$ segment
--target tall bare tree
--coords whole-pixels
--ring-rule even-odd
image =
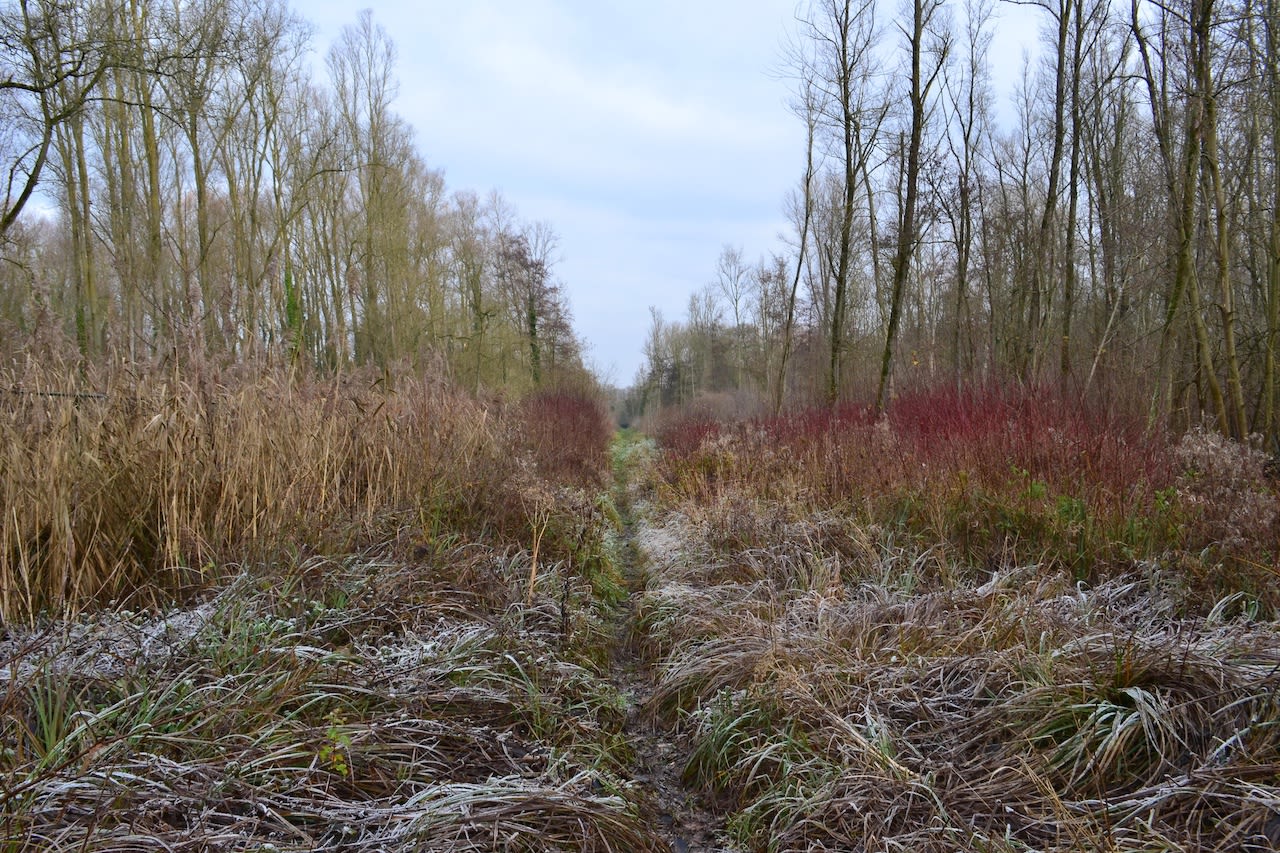
[[[878,34],[873,0],[814,0],[801,22],[801,37],[813,46],[811,51],[803,53],[802,85],[813,87],[813,96],[805,98],[807,107],[817,111],[816,125],[824,133],[837,171],[831,176],[838,188],[837,203],[832,209],[835,242],[828,267],[832,297],[828,327],[829,353],[825,395],[828,405],[836,404],[842,388],[850,289],[855,264],[854,224],[857,217],[860,182],[874,151],[889,104],[877,80],[875,46]],[[873,202],[868,198],[865,205],[870,209]]]
[[[918,241],[919,185],[925,127],[929,118],[931,94],[947,60],[951,41],[945,22],[939,21],[943,0],[912,0],[910,21],[898,24],[906,40],[909,57],[908,103],[909,111],[901,160],[902,179],[898,210],[896,248],[893,259],[889,313],[881,358],[875,408],[883,412],[887,399],[893,365],[894,345],[903,311],[904,295]]]

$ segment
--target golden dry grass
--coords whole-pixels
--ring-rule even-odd
[[[820,512],[807,525],[798,509],[759,502],[754,519],[742,497],[732,496],[732,508],[685,501],[652,508],[651,528],[641,536],[651,562],[648,588],[638,605],[643,644],[657,679],[648,711],[684,743],[687,782],[722,805],[735,843],[743,850],[793,851],[1270,850],[1280,841],[1280,706],[1280,639],[1272,612],[1238,592],[1217,602],[1199,600],[1200,582],[1183,574],[1184,561],[1139,563],[1097,584],[1078,583],[1064,570],[1030,564],[995,571],[940,566],[937,551],[848,517],[841,522]],[[726,536],[727,519],[747,536]]]
[[[322,379],[281,374],[180,378],[158,374],[60,377],[34,370],[11,380],[0,418],[0,485],[6,515],[0,525],[0,838],[14,851],[264,850],[659,850],[625,778],[624,702],[606,676],[617,581],[606,533],[607,432],[600,405],[586,396],[562,393],[519,400],[477,399],[434,377],[358,373]]]
[[[604,432],[581,461],[571,458],[578,481],[547,485],[539,463],[546,452],[521,438],[521,407],[478,400],[433,377],[358,373],[323,379],[280,374],[185,378],[120,370],[101,377],[70,377],[31,370],[0,383],[11,388],[0,400],[0,619],[13,620],[114,599],[141,606],[187,596],[218,580],[222,565],[308,553],[341,553],[404,537],[422,549],[457,536],[524,542],[533,495],[557,496],[554,489],[592,487],[604,471]],[[558,465],[566,467],[564,447],[556,447]]]

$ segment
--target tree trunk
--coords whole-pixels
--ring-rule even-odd
[[[912,23],[909,45],[911,56],[910,102],[911,112],[908,146],[904,154],[904,187],[900,202],[897,242],[893,265],[890,310],[881,362],[875,408],[878,413],[885,410],[893,363],[893,348],[901,319],[905,289],[916,244],[918,187],[923,134],[926,117],[926,102],[931,88],[945,60],[946,43],[929,78],[925,81],[922,65],[923,43],[927,25],[938,5],[936,0],[914,0],[912,7]]]

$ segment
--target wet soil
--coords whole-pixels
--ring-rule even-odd
[[[627,702],[627,719],[623,729],[633,750],[631,780],[646,815],[652,822],[650,829],[678,853],[737,853],[723,838],[725,814],[683,782],[682,775],[687,757],[676,739],[647,712],[648,701],[653,692],[653,671],[638,649],[635,602],[644,592],[646,581],[645,558],[636,541],[638,521],[634,515],[625,480],[615,484],[622,521],[622,566],[628,594],[615,616],[614,639],[611,651],[611,681]]]

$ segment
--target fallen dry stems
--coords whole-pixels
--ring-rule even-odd
[[[790,543],[804,539],[793,520],[768,547],[757,541],[728,548],[699,505],[681,504],[639,537],[649,550],[650,585],[638,607],[656,682],[649,710],[687,744],[686,778],[729,811],[732,837],[745,848],[775,851],[866,850],[1267,850],[1280,843],[1280,787],[1273,772],[1280,759],[1280,711],[1273,697],[1280,684],[1280,655],[1274,623],[1251,619],[1228,600],[1190,607],[1175,568],[1147,562],[1092,586],[1032,564],[993,573],[932,568],[936,557],[895,542],[890,531],[812,532],[807,542],[860,542],[857,548],[833,545],[798,561]],[[747,566],[737,580],[706,566]],[[772,523],[741,518],[739,528]]]
[[[293,565],[243,570],[204,605],[157,614],[109,611],[35,628],[12,628],[0,645],[0,827],[14,850],[290,850],[659,850],[617,770],[624,762],[621,701],[597,665],[604,615],[585,579],[568,584],[576,632],[561,634],[562,565],[551,565],[529,611],[523,605],[529,558],[472,545],[437,549],[429,561],[411,565],[376,552],[344,559],[309,557]]]

